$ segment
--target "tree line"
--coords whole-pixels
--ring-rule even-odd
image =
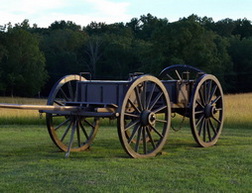
[[[161,19],[149,14],[136,18],[132,18],[130,22],[109,24],[96,22],[92,22],[86,26],[82,27],[70,21],[56,21],[47,28],[39,28],[36,24],[30,25],[28,20],[12,25],[11,23],[0,26],[0,96],[34,96],[40,93],[47,95],[53,84],[64,75],[86,71],[91,72],[93,79],[127,79],[129,73],[139,71],[157,76],[165,67],[174,64],[185,64],[197,67],[208,73],[216,75],[221,82],[226,93],[252,92],[252,23],[245,18],[236,20],[226,19],[214,22],[212,18],[193,15],[175,22],[170,22],[165,18]]]

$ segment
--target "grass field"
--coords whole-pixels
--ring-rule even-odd
[[[187,123],[180,132],[171,131],[166,144],[161,155],[148,159],[130,159],[123,150],[120,144],[115,126],[106,124],[100,128],[91,150],[80,153],[72,153],[69,159],[64,158],[64,153],[59,151],[52,143],[43,123],[44,118],[40,119],[38,113],[33,111],[21,111],[1,109],[0,114],[0,174],[0,192],[180,192],[245,192],[252,192],[251,186],[252,174],[252,94],[242,94],[238,95],[229,95],[225,96],[226,118],[223,132],[216,146],[208,148],[199,148],[194,141]],[[46,101],[31,101],[27,99],[6,99],[2,102],[38,104]],[[17,100],[12,102],[8,100]]]

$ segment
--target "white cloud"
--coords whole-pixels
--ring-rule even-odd
[[[41,12],[43,11],[57,8],[62,7],[65,5],[65,1],[59,0],[33,0],[35,1],[27,0],[1,0],[1,3],[0,8],[3,12],[5,10],[11,13],[16,14],[33,14],[37,12]]]
[[[9,22],[13,24],[17,23],[21,23],[24,19],[28,19],[30,22],[30,24],[36,23],[40,27],[48,27],[52,23],[57,20],[67,20],[75,22],[75,23],[83,26],[88,24],[92,21],[111,23],[123,21],[125,22],[130,20],[132,16],[126,13],[130,4],[126,2],[113,2],[109,0],[32,0],[1,0],[0,9],[0,26]],[[80,10],[83,6],[83,12],[78,11],[76,14],[76,10]]]

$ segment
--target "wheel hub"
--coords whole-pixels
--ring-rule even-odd
[[[205,116],[206,118],[213,117],[216,112],[216,110],[215,106],[213,106],[208,104],[205,108]]]
[[[156,121],[156,117],[155,113],[151,112],[146,110],[147,111],[143,111],[140,118],[141,118],[141,122],[143,126],[152,125],[154,125]]]

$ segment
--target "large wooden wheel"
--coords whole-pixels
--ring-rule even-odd
[[[203,74],[205,73],[201,70],[197,68],[193,67],[189,65],[182,65],[178,64],[176,65],[172,65],[163,69],[159,75],[159,79],[162,80],[174,80],[178,81],[189,80],[194,80],[198,78],[198,76]]]
[[[160,152],[165,143],[167,138],[170,125],[171,108],[168,94],[162,82],[153,76],[146,75],[138,78],[131,84],[126,94],[121,106],[119,119],[118,120],[118,132],[121,143],[126,152],[133,158],[142,158],[155,156],[156,154]]]
[[[191,102],[191,114],[190,121],[192,133],[196,142],[202,147],[206,147],[214,145],[217,141],[221,133],[223,125],[224,117],[223,113],[224,113],[223,91],[219,82],[215,76],[211,75],[205,74],[196,82]]]
[[[77,115],[64,115],[59,112],[52,114],[47,112],[46,116],[48,131],[52,140],[58,148],[68,153],[65,155],[68,156],[70,152],[74,152],[86,150],[92,142],[97,132],[98,126],[98,120],[95,118],[89,118]],[[75,102],[77,99],[77,81],[85,81],[85,78],[78,75],[69,75],[62,78],[55,84],[50,93],[47,104],[57,106],[64,106],[66,102]]]

